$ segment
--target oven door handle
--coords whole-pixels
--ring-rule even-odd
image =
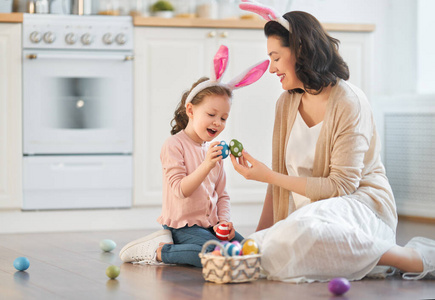
[[[34,53],[32,54],[28,54],[27,53],[26,58],[31,60],[36,59],[63,59],[84,60],[82,59],[89,60],[115,60],[130,61],[134,60],[134,56],[132,55],[121,55],[123,54],[115,55],[92,55],[86,54],[82,55],[78,55],[52,54],[48,54]]]

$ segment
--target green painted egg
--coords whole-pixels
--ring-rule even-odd
[[[242,155],[243,145],[238,140],[234,139],[232,139],[229,144],[231,153],[236,157],[241,157]]]
[[[106,274],[110,279],[114,279],[118,277],[120,273],[120,268],[114,265],[110,265],[106,270]]]

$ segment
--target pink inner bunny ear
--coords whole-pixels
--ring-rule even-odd
[[[239,80],[237,79],[241,77],[236,78],[236,79],[233,83],[233,80],[231,85],[235,86],[234,87],[234,89],[250,85],[260,79],[261,77],[267,69],[269,64],[269,60],[266,60],[252,67],[246,72],[241,74],[242,78]]]
[[[259,15],[268,21],[277,19],[278,16],[276,14],[274,10],[266,6],[260,5],[261,4],[244,3],[240,3],[239,6],[240,9],[253,12]]]
[[[220,81],[221,78],[226,69],[228,62],[228,49],[225,45],[221,45],[214,58],[213,62],[215,78],[216,81]]]

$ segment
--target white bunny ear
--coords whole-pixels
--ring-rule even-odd
[[[227,67],[229,58],[229,54],[228,49],[225,45],[221,45],[214,57],[213,62],[213,69],[210,78],[211,81],[221,81],[223,75]]]
[[[290,25],[288,21],[282,17],[281,17],[279,13],[272,8],[260,3],[253,0],[240,0],[243,2],[238,5],[240,9],[253,12],[259,15],[268,21],[275,21],[279,23],[291,33]]]
[[[255,82],[259,79],[261,78],[261,77],[267,69],[269,64],[269,60],[265,60],[251,67],[233,79],[227,84],[232,90],[247,86]]]

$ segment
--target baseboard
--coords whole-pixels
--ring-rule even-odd
[[[435,217],[425,217],[417,216],[403,215],[399,215],[398,217],[399,221],[410,221],[420,223],[435,224]]]

